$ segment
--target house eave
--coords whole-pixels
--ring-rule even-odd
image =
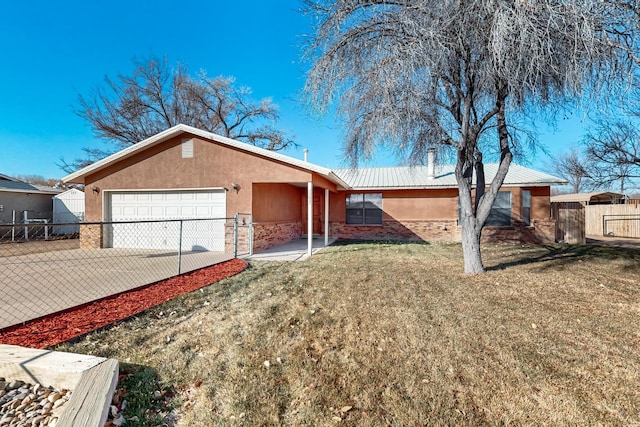
[[[436,185],[403,186],[354,186],[346,190],[363,191],[382,191],[405,190],[416,190],[447,189],[458,189],[457,185],[445,185],[447,184],[439,185],[435,184]],[[501,188],[523,187],[547,187],[557,185],[565,185],[562,183],[547,183],[535,182],[533,183],[526,182],[522,183],[506,183],[501,186]],[[471,187],[475,189],[475,184]]]
[[[0,188],[0,192],[17,193],[30,194],[55,195],[59,194],[63,191],[52,190],[48,191],[49,190],[38,190],[18,189],[14,189]]]
[[[187,125],[179,124],[136,144],[122,150],[62,178],[62,182],[69,183],[85,184],[85,178],[115,163],[126,159],[144,150],[160,144],[181,134],[188,134],[215,142],[230,147],[272,160],[278,161],[290,166],[317,173],[340,186],[349,187],[346,183],[329,169],[275,152],[271,151],[205,131]]]

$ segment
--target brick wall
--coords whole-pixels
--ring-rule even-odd
[[[533,226],[527,226],[521,223],[516,223],[510,227],[484,227],[481,238],[482,243],[502,243],[506,242],[511,243],[540,244],[555,243],[555,220],[551,219],[540,219],[533,221]]]
[[[250,225],[242,225],[238,224],[238,242],[237,254],[242,255],[249,254],[249,246],[250,242],[249,237],[249,229]],[[232,220],[225,223],[225,253],[234,254],[234,221]]]
[[[382,226],[356,226],[334,221],[330,225],[330,236],[343,239],[364,240],[403,240],[444,241],[457,242],[461,241],[461,229],[455,220],[442,220],[438,221],[418,220],[405,221],[385,220]],[[551,219],[533,220],[533,227],[517,224],[510,227],[484,227],[481,239],[483,243],[500,242],[511,242],[537,244],[544,243],[553,243],[555,239],[555,221]]]
[[[556,223],[555,219],[549,218],[544,219],[538,219],[533,221],[534,227],[541,240],[540,244],[541,243],[555,243],[556,241],[555,237]]]
[[[330,236],[343,239],[372,240],[415,240],[460,241],[460,231],[456,224],[456,220],[407,220],[402,222],[395,220],[384,220],[383,225],[373,226],[365,226],[347,225],[341,222],[334,222],[330,223]]]
[[[80,224],[80,248],[87,249],[97,249],[102,248],[103,244],[102,225],[98,224]]]
[[[253,235],[254,253],[260,252],[270,248],[276,246],[286,243],[294,239],[299,238],[302,234],[302,223],[299,221],[295,222],[271,222],[253,223]]]

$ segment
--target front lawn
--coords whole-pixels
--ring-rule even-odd
[[[134,419],[126,425],[156,425],[175,405],[176,411],[165,420],[169,425],[176,414],[180,426],[245,425],[333,425],[384,426],[509,424],[514,425],[640,425],[640,251],[586,246],[538,246],[490,245],[482,247],[487,274],[476,276],[464,276],[459,244],[416,244],[356,243],[330,247],[302,263],[252,263],[249,269],[235,277],[184,296],[73,344],[62,345],[60,350],[114,357],[123,362],[130,402],[124,416]],[[140,397],[139,389],[153,390],[162,405]]]

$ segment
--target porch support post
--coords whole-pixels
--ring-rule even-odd
[[[329,189],[325,189],[325,193],[324,197],[325,201],[324,218],[324,245],[328,247],[329,233]]]
[[[307,208],[307,233],[308,237],[307,241],[308,245],[307,252],[308,256],[312,256],[313,222],[313,183],[308,181]]]

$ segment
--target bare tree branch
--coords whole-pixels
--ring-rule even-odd
[[[208,77],[203,70],[195,76],[190,76],[186,67],[182,65],[171,67],[166,59],[151,58],[143,61],[134,61],[136,67],[132,76],[118,76],[117,82],[105,77],[105,88],[95,90],[88,96],[79,95],[76,113],[90,124],[96,136],[112,144],[114,149],[84,148],[87,157],[68,163],[62,159],[61,167],[69,173],[94,162],[117,150],[136,143],[178,124],[185,124],[272,150],[281,150],[289,146],[296,145],[292,137],[274,127],[279,116],[277,106],[269,99],[252,102],[250,88],[236,86],[234,77]]]
[[[624,193],[627,188],[635,179],[640,178],[640,129],[629,120],[613,120],[602,118],[593,126],[585,136],[586,154],[594,165],[591,169],[591,178],[597,185],[606,188],[617,184],[620,192]]]

